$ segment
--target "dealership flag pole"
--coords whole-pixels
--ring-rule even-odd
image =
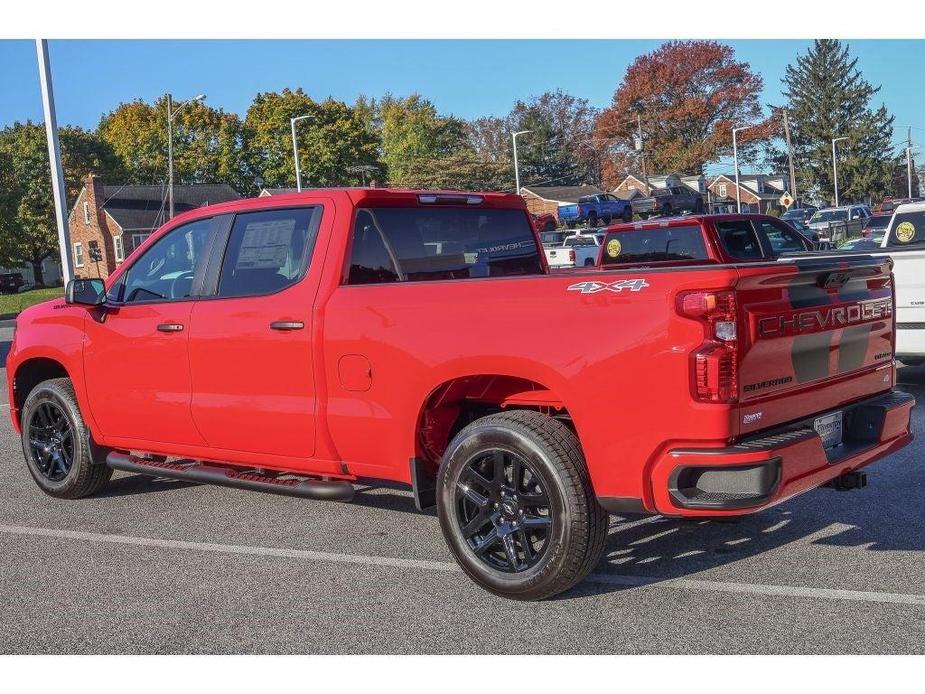
[[[69,232],[67,224],[67,215],[66,194],[60,155],[60,147],[56,120],[51,73],[48,52],[47,39],[36,39],[36,46],[39,69],[52,182],[62,272],[65,285],[73,276],[73,268],[69,248]]]

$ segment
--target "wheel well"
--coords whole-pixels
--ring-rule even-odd
[[[16,371],[13,382],[14,402],[17,412],[21,412],[24,404],[28,396],[35,387],[42,382],[53,378],[70,377],[62,364],[50,358],[33,358],[22,363]]]
[[[416,435],[416,456],[434,473],[450,440],[464,427],[473,421],[489,414],[512,409],[530,409],[560,419],[573,428],[570,416],[561,399],[544,385],[527,379],[500,375],[473,375],[450,380],[435,388],[425,402],[418,420]]]

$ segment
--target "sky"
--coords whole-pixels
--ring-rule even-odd
[[[661,40],[609,40],[59,40],[49,42],[58,124],[95,128],[101,116],[122,103],[139,98],[150,101],[169,91],[179,101],[205,92],[209,105],[244,115],[255,93],[301,87],[316,100],[330,96],[351,103],[361,94],[377,97],[387,92],[400,96],[418,92],[432,101],[440,112],[464,118],[508,114],[515,101],[560,88],[601,108],[608,105],[627,68],[637,55],[654,50]],[[866,79],[883,90],[874,98],[896,116],[894,142],[905,138],[907,126],[913,126],[912,136],[925,142],[925,93],[916,87],[925,70],[925,41],[857,40],[848,42]],[[34,41],[0,39],[0,127],[28,119],[43,120]],[[781,103],[781,82],[786,66],[812,44],[802,40],[725,40],[764,80],[763,103]],[[729,166],[721,161],[707,173]]]

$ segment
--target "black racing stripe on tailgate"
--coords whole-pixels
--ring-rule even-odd
[[[869,324],[846,327],[842,331],[839,345],[838,374],[847,373],[861,368],[864,364],[864,360],[869,348],[873,325]]]
[[[833,299],[833,295],[829,294],[827,291],[815,284],[807,284],[805,278],[796,277],[792,280],[788,287],[788,296],[790,301],[791,307],[795,309],[813,307],[832,303]]]
[[[791,358],[793,369],[799,383],[803,383],[826,378],[829,374],[829,358],[832,332],[822,332],[812,334],[793,336],[791,350]]]

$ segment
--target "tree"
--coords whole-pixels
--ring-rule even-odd
[[[212,108],[201,102],[191,102],[177,110],[173,122],[174,174],[176,183],[225,183],[242,192],[255,192],[254,178],[247,169],[244,153],[243,126],[237,115]],[[100,137],[111,146],[121,161],[127,175],[124,182],[138,184],[158,184],[168,180],[167,99],[165,95],[152,104],[139,100],[122,104],[101,119],[98,129]]]
[[[0,166],[5,172],[0,178],[0,214],[3,218],[0,228],[0,263],[11,267],[26,263],[32,264],[36,284],[44,284],[41,263],[58,250],[58,241],[45,128],[43,124],[18,122],[0,131]],[[62,127],[59,131],[68,210],[74,205],[85,175],[93,172],[103,177],[120,176],[122,172],[117,157],[110,147],[93,133],[74,127]]]
[[[611,176],[636,158],[634,142],[641,119],[647,171],[653,173],[703,174],[706,164],[732,153],[732,128],[748,125],[761,125],[739,135],[740,157],[751,157],[755,142],[768,138],[773,124],[764,120],[759,98],[763,83],[761,77],[753,73],[748,63],[737,61],[732,48],[714,41],[668,41],[651,53],[639,56],[629,67],[614,95],[611,106],[600,113],[595,129],[599,149],[606,151],[611,160],[606,168]],[[609,179],[608,186],[617,182]]]
[[[849,56],[849,47],[836,40],[817,40],[806,54],[797,56],[796,63],[788,66],[783,79],[790,117],[796,173],[801,190],[808,190],[818,198],[834,200],[832,160],[832,138],[845,136],[848,140],[837,143],[839,196],[842,200],[862,200],[870,196],[879,197],[891,188],[894,157],[891,144],[893,119],[883,105],[874,110],[870,105],[871,99],[879,90],[864,79],[857,67],[857,59]]]
[[[269,92],[257,94],[249,108],[244,122],[245,142],[250,170],[261,177],[266,185],[272,187],[292,187],[295,183],[290,122],[290,118],[306,115],[310,117],[297,123],[297,138],[303,186],[338,186],[362,184],[368,173],[377,178],[385,172],[379,157],[379,135],[371,128],[368,111],[351,108],[342,102],[330,98],[317,103],[301,90],[284,89],[281,93]]]
[[[599,150],[593,141],[593,129],[598,112],[588,101],[558,90],[544,93],[527,101],[517,101],[507,121],[512,132],[526,130],[531,131],[518,140],[518,161],[522,185],[541,185],[545,184],[564,185],[600,182],[600,163]]]

